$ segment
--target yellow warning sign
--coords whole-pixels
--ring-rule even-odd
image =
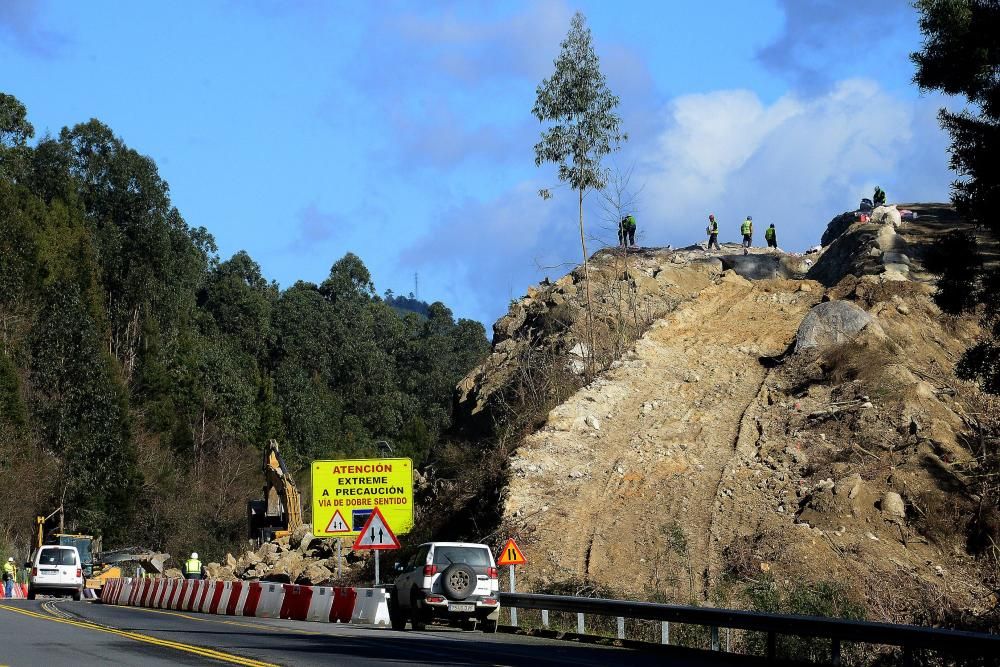
[[[314,533],[317,537],[349,537],[358,535],[377,506],[395,534],[406,534],[413,526],[413,488],[412,461],[408,458],[387,459],[320,460],[312,463],[312,517]]]
[[[528,562],[512,537],[510,537],[499,555],[497,562],[497,566],[512,565],[522,565]]]

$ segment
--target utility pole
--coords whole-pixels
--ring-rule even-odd
[[[416,300],[419,300],[419,279],[418,274],[416,271],[414,274],[414,295]]]

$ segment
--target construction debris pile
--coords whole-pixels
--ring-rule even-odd
[[[341,547],[341,556],[338,563],[336,538],[314,538],[311,524],[302,524],[290,534],[262,544],[257,550],[249,550],[238,557],[228,554],[223,564],[211,562],[205,565],[206,578],[224,581],[255,580],[304,585],[327,585],[339,579],[338,574],[346,575],[361,562],[361,557],[353,553],[348,542],[344,541]],[[180,570],[169,570],[167,576],[181,577]]]

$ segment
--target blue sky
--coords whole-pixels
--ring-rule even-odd
[[[4,0],[0,5],[1,89],[22,99],[39,136],[96,116],[131,146],[155,159],[184,218],[213,232],[224,258],[244,248],[284,287],[299,279],[320,282],[345,251],[359,254],[372,272],[378,289],[410,292],[419,273],[421,299],[445,301],[457,314],[491,324],[530,283],[563,274],[579,257],[573,193],[558,187],[546,202],[536,192],[557,184],[554,166],[534,167],[533,147],[541,127],[530,113],[538,83],[548,75],[574,11],[586,14],[609,86],[621,97],[620,111],[631,140],[607,164],[630,174],[643,245],[685,245],[700,240],[709,211],[721,219],[723,240],[735,237],[742,216],[777,225],[781,246],[797,251],[816,243],[829,219],[881,184],[895,201],[942,201],[948,196],[947,142],[934,117],[946,100],[917,93],[908,54],[920,46],[915,13],[906,0],[770,0],[706,2],[430,2],[72,2],[68,0]],[[592,249],[613,241],[613,228],[592,194],[586,202]]]

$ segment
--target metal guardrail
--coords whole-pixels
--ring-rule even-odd
[[[902,647],[904,666],[913,665],[913,649],[928,649],[944,654],[982,657],[986,661],[1000,661],[1000,635],[924,627],[820,617],[774,614],[760,612],[568,596],[500,592],[499,597],[502,607],[543,610],[543,624],[547,624],[547,614],[551,611],[577,614],[578,632],[584,634],[584,615],[589,614],[618,618],[618,637],[624,639],[624,618],[660,621],[662,643],[669,644],[669,622],[711,627],[712,650],[719,651],[719,627],[764,632],[767,636],[767,658],[776,658],[776,636],[783,635],[830,638],[832,663],[839,666],[841,641]]]

